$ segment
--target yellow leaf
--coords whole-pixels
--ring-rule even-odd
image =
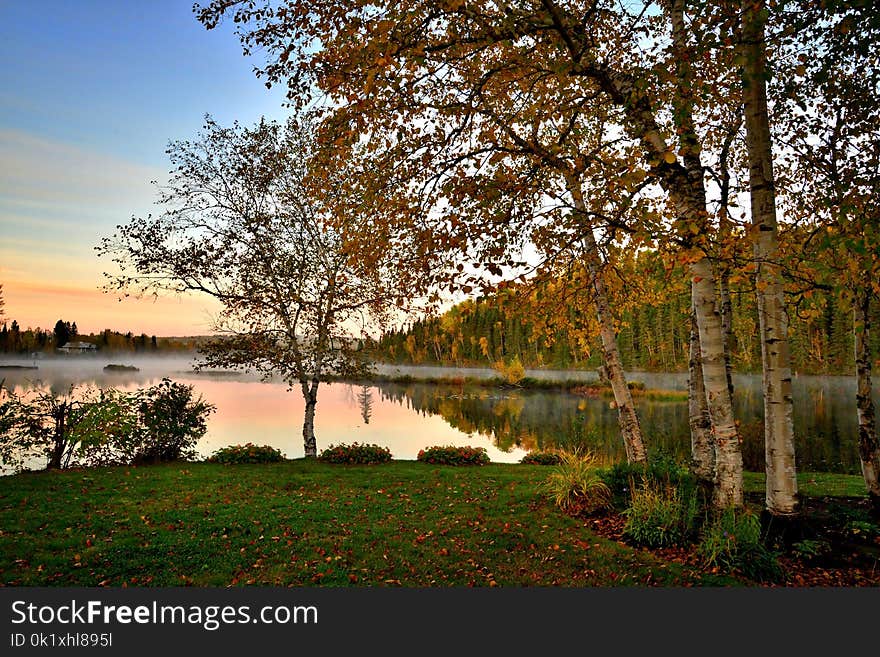
[[[676,162],[676,158],[675,154],[670,151],[668,151],[664,153],[664,158],[667,163],[671,164]]]

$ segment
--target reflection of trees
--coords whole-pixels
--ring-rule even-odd
[[[516,447],[530,450],[537,449],[587,447],[611,458],[623,458],[623,452],[618,446],[618,427],[616,413],[606,402],[584,403],[583,399],[574,395],[539,391],[512,391],[452,386],[417,384],[384,384],[379,387],[383,398],[397,402],[423,415],[439,415],[453,427],[467,434],[475,433],[488,437],[497,448],[503,451],[509,451]]]
[[[619,460],[624,458],[615,411],[609,407],[608,400],[587,398],[565,393],[527,390],[511,391],[486,388],[412,383],[408,385],[384,384],[379,388],[383,399],[393,400],[422,415],[439,415],[451,426],[465,433],[485,436],[501,450],[508,451],[515,447],[527,449],[570,448],[588,448],[605,458]],[[794,404],[798,467],[802,470],[858,473],[859,464],[856,442],[855,415],[847,389],[837,380],[812,381],[796,390]],[[655,402],[640,400],[639,409],[649,449],[659,449],[685,460],[689,457],[690,445],[686,403]],[[763,403],[759,385],[737,387],[735,401],[743,444],[743,456],[746,469],[760,472],[764,469]]]
[[[798,470],[856,474],[860,472],[856,440],[857,436],[856,416],[853,402],[854,394],[853,382],[837,377],[805,377],[801,384],[794,387],[793,406],[797,464]],[[740,420],[740,432],[743,443],[743,457],[745,469],[760,472],[764,470],[763,400],[759,388],[738,387],[735,400],[737,416]]]
[[[372,412],[372,407],[373,403],[372,392],[369,386],[363,385],[356,395],[358,405],[365,424],[369,424],[370,419]]]

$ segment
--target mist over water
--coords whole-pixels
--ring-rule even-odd
[[[396,459],[415,459],[419,450],[430,445],[470,445],[486,447],[492,462],[518,462],[527,451],[555,447],[587,447],[611,460],[625,458],[617,426],[617,415],[608,400],[555,391],[506,389],[471,385],[415,383],[362,385],[346,383],[322,384],[318,396],[316,431],[319,451],[334,444],[358,442],[387,446]],[[194,386],[196,392],[218,408],[208,419],[208,432],[196,447],[204,458],[223,446],[250,442],[274,446],[290,458],[303,457],[302,432],[303,401],[298,387],[291,390],[281,379],[262,381],[257,374],[234,371],[193,372],[194,355],[141,356],[101,354],[39,359],[2,359],[2,365],[35,366],[39,369],[0,369],[0,379],[17,392],[37,385],[61,395],[73,385],[83,384],[129,391],[154,385],[164,377]],[[854,377],[833,376],[797,376],[793,385],[794,416],[799,470],[859,473]],[[685,458],[690,453],[686,402],[636,401],[648,445]],[[736,409],[742,435],[744,463],[748,470],[763,470],[763,410],[760,375],[739,375],[734,377]],[[492,369],[379,366],[379,374],[424,377],[490,378],[498,375]],[[632,372],[629,379],[643,382],[648,389],[686,390],[687,374]],[[596,380],[595,372],[535,370],[527,373],[534,378]],[[103,368],[110,363],[137,367],[139,371],[107,372]]]

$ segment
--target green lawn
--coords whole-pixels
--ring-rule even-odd
[[[801,495],[811,497],[868,497],[864,478],[860,475],[852,475],[808,472],[806,473],[798,473],[798,491]],[[764,473],[744,472],[744,491],[754,493],[763,493],[765,489],[765,477]]]
[[[407,460],[376,466],[341,466],[297,459],[280,464],[223,466],[204,463],[27,474],[0,478],[0,582],[9,585],[181,585],[216,586],[252,584],[306,586],[592,586],[727,584],[735,582],[657,559],[646,551],[632,549],[590,533],[585,522],[561,514],[537,492],[537,485],[548,473],[546,466],[494,465],[479,467],[440,467]]]
[[[0,583],[7,585],[120,586],[218,586],[250,584],[292,586],[560,586],[727,585],[737,582],[661,559],[644,550],[633,549],[591,533],[588,522],[563,515],[538,492],[538,485],[549,473],[548,467],[502,464],[474,467],[433,466],[409,460],[374,466],[343,466],[296,459],[280,464],[227,466],[202,463],[30,473],[0,478]],[[858,476],[802,473],[801,492],[807,495],[864,496],[864,485]],[[761,492],[764,476],[746,473],[746,491]]]

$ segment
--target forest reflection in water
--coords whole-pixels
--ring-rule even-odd
[[[439,415],[453,427],[467,434],[484,436],[502,451],[520,448],[527,451],[552,448],[586,448],[611,461],[625,458],[617,423],[617,413],[609,399],[584,396],[566,392],[490,388],[477,386],[412,384],[384,384],[379,387],[380,394],[423,415]],[[798,469],[806,471],[823,471],[855,474],[859,472],[854,383],[845,377],[800,377],[795,384],[793,399]],[[686,402],[637,399],[636,404],[649,449],[658,449],[685,459],[689,456],[690,443]],[[735,406],[742,439],[744,464],[747,470],[762,471],[764,461],[763,430],[763,403],[758,376],[736,376]],[[671,387],[681,388],[677,379]]]

